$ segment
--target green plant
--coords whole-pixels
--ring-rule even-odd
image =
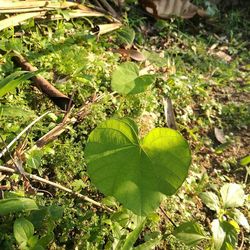
[[[209,241],[209,244],[207,244],[208,249],[220,250],[235,249],[237,245],[238,239],[238,235],[240,231],[240,226],[242,226],[245,230],[249,232],[250,227],[246,218],[242,212],[237,208],[243,206],[246,196],[243,189],[239,184],[233,183],[229,183],[223,185],[220,190],[220,195],[218,195],[213,192],[208,191],[200,194],[200,196],[204,204],[211,210],[216,212],[216,217],[211,223],[211,236],[206,233],[197,222],[189,222],[182,224],[174,230],[174,234],[176,237],[184,242],[188,245],[197,245],[201,241],[205,239]]]
[[[18,245],[19,249],[28,250],[43,249],[47,249],[48,245],[53,241],[54,237],[53,231],[55,228],[56,224],[63,214],[63,208],[55,205],[44,207],[38,207],[33,199],[26,198],[22,197],[16,197],[12,198],[8,198],[0,200],[0,216],[6,216],[0,219],[7,219],[7,216],[19,215],[22,211],[22,215],[20,218],[16,218],[13,225],[13,235]],[[0,247],[6,249],[13,249],[7,241],[6,237],[4,233],[8,233],[10,235],[11,232],[7,231],[12,227],[2,228],[6,225],[1,225],[0,242]]]
[[[171,195],[176,192],[186,178],[191,160],[190,150],[187,143],[181,135],[176,131],[165,128],[157,128],[153,130],[142,140],[138,139],[138,129],[133,120],[126,118],[121,119],[111,119],[106,121],[101,124],[90,134],[85,151],[85,155],[88,163],[88,172],[94,184],[104,193],[115,197],[126,207],[130,209],[135,213],[143,216],[147,215],[151,212],[158,206],[164,195]]]

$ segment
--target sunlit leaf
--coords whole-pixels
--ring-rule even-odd
[[[174,194],[186,179],[191,159],[190,152],[187,142],[184,139],[177,131],[165,128],[157,128],[152,130],[141,142],[138,137],[138,131],[134,122],[129,119],[111,119],[104,122],[100,125],[90,134],[86,148],[85,154],[88,164],[87,170],[93,183],[105,194],[109,196],[113,196],[127,208],[139,215],[146,215],[155,210],[164,196]]]
[[[220,190],[220,191],[222,198],[223,204],[225,208],[230,208],[239,207],[243,205],[244,204],[245,196],[244,191],[241,185],[234,183],[224,184],[223,186]]]
[[[245,228],[245,230],[250,231],[250,227],[247,219],[244,214],[237,209],[236,208],[233,212],[233,216],[235,220],[236,220],[238,224]]]
[[[113,89],[114,90],[121,94],[135,94],[143,92],[147,89],[148,86],[152,84],[155,80],[155,76],[153,75],[145,75],[139,76],[139,70],[136,64],[135,64],[131,62],[127,62],[122,64],[113,72],[112,76],[112,80],[111,84]]]
[[[236,244],[238,239],[237,235],[238,235],[237,231],[233,225],[226,221],[221,222],[217,219],[214,219],[212,223],[212,228],[211,228],[213,236],[213,240],[214,248],[216,250],[222,250],[235,249]]]
[[[220,206],[219,199],[217,195],[212,192],[204,192],[199,195],[205,205],[212,210],[217,211],[219,210]]]
[[[242,159],[241,158],[240,164],[243,166],[248,166],[246,165],[250,164],[250,155],[247,156]]]

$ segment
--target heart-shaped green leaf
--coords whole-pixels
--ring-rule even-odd
[[[147,87],[155,81],[155,76],[153,75],[145,75],[139,76],[139,70],[136,64],[131,62],[126,62],[117,67],[117,69],[113,72],[111,85],[113,90],[116,91],[121,94],[135,94],[143,92],[147,89]]]
[[[176,192],[186,178],[191,160],[190,150],[188,144],[182,136],[175,130],[164,128],[159,128],[153,129],[141,142],[138,137],[138,130],[136,125],[131,119],[111,119],[104,122],[99,126],[90,134],[86,148],[85,154],[88,164],[88,172],[92,181],[104,194],[113,196],[127,208],[139,215],[146,215],[155,210],[165,195],[171,195]]]

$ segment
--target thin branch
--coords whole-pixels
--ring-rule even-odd
[[[170,221],[172,225],[176,228],[177,226],[173,221],[167,214],[161,206],[159,207],[164,216]]]
[[[244,245],[244,241],[245,241],[243,230],[240,230],[242,239],[241,246],[240,244],[239,250],[242,250]]]
[[[100,203],[86,196],[72,190],[63,186],[62,185],[45,179],[35,175],[31,174],[25,172],[25,175],[29,177],[29,178],[39,182],[44,183],[67,192],[68,193],[72,194],[79,198],[92,204],[96,206],[106,210],[109,212],[114,212],[114,210],[108,207],[107,207]],[[0,171],[2,171],[12,173],[14,173],[21,174],[14,170],[14,169],[3,166],[0,166]]]
[[[44,114],[38,117],[32,122],[24,129],[6,146],[8,147],[5,147],[2,151],[1,153],[0,151],[0,158],[2,158],[5,154],[16,141],[25,133],[36,123],[49,113],[51,112],[49,111]]]

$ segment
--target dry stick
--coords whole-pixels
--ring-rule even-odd
[[[44,78],[40,75],[32,77],[33,82],[34,80],[35,85],[38,89],[49,97],[56,105],[65,110],[69,104],[70,100],[70,98],[61,92],[57,89],[49,82]],[[21,55],[16,52],[14,52],[13,61],[24,70],[33,72],[37,71],[37,68],[32,65]]]
[[[242,240],[241,244],[239,248],[239,250],[242,250],[244,245],[245,237],[244,239],[244,234],[242,230],[240,230],[242,238]]]
[[[167,97],[163,97],[163,101],[164,111],[166,122],[168,127],[173,129],[177,130],[177,125],[176,127],[174,112],[172,103],[171,99]]]
[[[51,112],[49,111],[47,112],[46,113],[42,115],[37,118],[32,122],[24,129],[6,146],[2,151],[1,153],[0,151],[0,158],[5,155],[5,154],[16,141],[25,133],[37,122],[40,120],[49,113]]]
[[[108,207],[107,207],[100,203],[86,196],[79,193],[75,192],[72,190],[63,186],[62,185],[45,179],[35,175],[31,174],[25,172],[25,176],[26,174],[29,178],[39,182],[44,183],[49,185],[67,192],[72,194],[79,198],[84,200],[94,205],[104,209],[110,212],[114,212],[114,210]],[[0,171],[8,172],[11,173],[15,173],[19,174],[18,172],[11,168],[3,166],[0,166]]]

